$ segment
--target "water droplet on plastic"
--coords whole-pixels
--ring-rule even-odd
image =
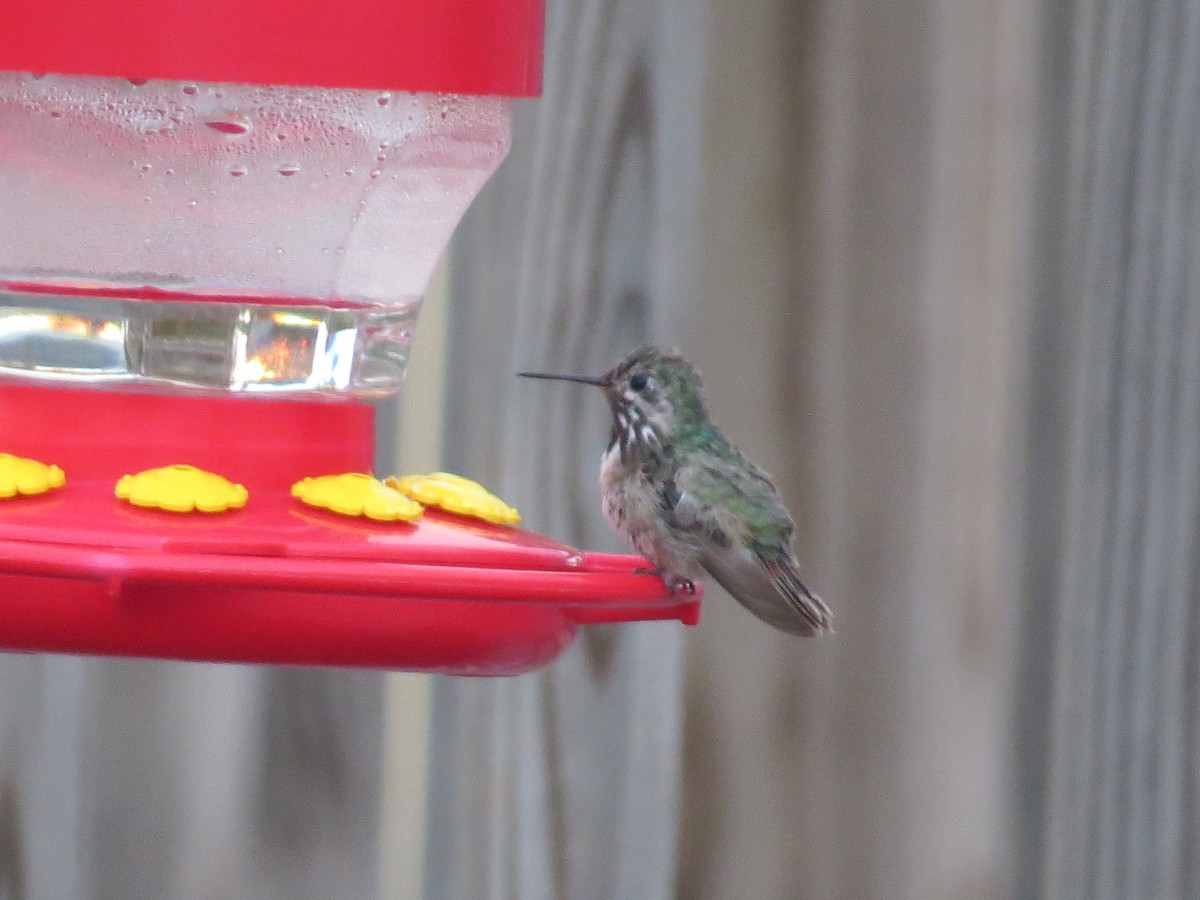
[[[391,96],[390,92],[381,93],[377,98],[377,103],[382,107],[388,106],[391,101]]]
[[[152,165],[149,163],[142,163],[139,168],[143,175],[152,171]]]
[[[146,78],[128,78],[127,80],[129,84],[133,85],[135,87],[139,87],[143,86],[148,83],[150,79]]]
[[[193,199],[192,199],[187,204],[189,208],[195,208],[197,205],[197,200]]]
[[[49,114],[52,118],[61,118],[64,114],[59,110],[51,110]]]
[[[572,567],[578,567],[582,565],[584,560],[582,555],[578,554],[570,554],[564,561],[565,565]]]
[[[164,174],[168,176],[171,176],[175,174],[174,169],[172,168],[168,168],[164,170]]]
[[[286,163],[278,166],[276,170],[281,176],[289,177],[299,172],[300,170],[300,166],[293,163]]]
[[[234,177],[241,177],[248,173],[248,169],[243,165],[234,165],[229,170],[229,174]]]
[[[369,172],[369,177],[373,179],[377,179],[381,173],[381,170],[377,169],[374,169]]]
[[[355,170],[352,168],[347,168],[344,172],[344,176],[352,176],[355,174]]]
[[[198,89],[195,84],[187,84],[182,87],[182,92],[186,95],[191,96],[197,94]]]
[[[244,135],[252,130],[252,121],[247,117],[238,113],[229,113],[204,120],[204,125],[222,134],[233,136]]]

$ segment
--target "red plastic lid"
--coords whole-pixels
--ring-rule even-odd
[[[526,96],[540,94],[544,0],[294,0],[286,3],[208,0],[198,3],[173,0],[0,0],[0,70],[125,77]]]
[[[260,663],[381,667],[461,674],[513,674],[545,664],[572,642],[579,625],[659,619],[698,621],[700,594],[672,594],[659,578],[634,572],[646,563],[634,556],[584,553],[541,535],[429,510],[414,523],[380,523],[314,510],[290,497],[290,484],[305,476],[371,469],[373,408],[361,402],[312,402],[68,389],[0,383],[0,451],[60,466],[66,473],[66,485],[43,495],[0,500],[0,649]],[[199,466],[245,485],[251,494],[245,508],[222,513],[181,515],[133,507],[112,495],[120,475],[179,462]]]

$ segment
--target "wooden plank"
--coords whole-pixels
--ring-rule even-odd
[[[1200,233],[1200,117],[1200,4],[1185,2],[1138,3],[1094,0],[1074,5],[1069,28],[1076,54],[1055,112],[1070,123],[1066,203],[1041,209],[1049,226],[1064,232],[1063,253],[1040,286],[1039,300],[1071,324],[1070,369],[1064,383],[1035,385],[1060,399],[1070,415],[1056,646],[1044,890],[1046,896],[1069,898],[1187,897],[1200,895],[1200,854],[1197,850],[1197,715],[1200,675],[1195,648],[1200,468],[1200,272],[1195,251]]]
[[[86,827],[81,806],[84,752],[81,737],[87,700],[86,663],[79,659],[11,655],[0,659],[0,679],[6,687],[0,698],[0,896],[36,900],[89,896],[84,854]]]
[[[424,878],[425,816],[428,805],[428,756],[431,719],[431,677],[420,673],[390,673],[385,677],[384,738],[380,808],[379,863],[379,896],[384,900],[420,900]],[[436,269],[423,301],[418,340],[414,344],[405,375],[405,388],[397,402],[382,405],[378,421],[377,474],[429,472],[444,470],[441,427],[445,398],[445,347],[449,321],[445,259]]]
[[[549,5],[545,97],[518,108],[513,154],[473,208],[457,239],[451,273],[453,308],[446,449],[449,466],[496,488],[522,508],[529,526],[592,549],[618,548],[600,514],[597,474],[608,421],[601,397],[520,382],[510,373],[531,368],[598,373],[641,340],[677,335],[691,293],[699,162],[704,21],[693,6],[667,0],[569,0]],[[681,697],[681,627],[656,623],[616,628],[592,628],[550,671],[503,681],[439,681],[435,686],[427,895],[431,898],[667,898],[673,894]]]
[[[715,413],[750,455],[775,474],[799,520],[798,548],[811,580],[833,605],[837,635],[816,643],[800,643],[769,633],[712,590],[699,633],[690,640],[682,898],[978,898],[1003,896],[1009,879],[1007,811],[1010,650],[1019,598],[1009,583],[1014,554],[1007,530],[1015,419],[1013,335],[1022,321],[1030,104],[1027,3],[868,3],[726,5],[715,13],[706,226],[694,340]]]
[[[382,677],[379,673],[165,663],[133,660],[89,660],[87,705],[81,710],[79,829],[85,896],[100,898],[155,896],[194,898],[217,896],[284,897],[372,896],[376,892]]]
[[[1043,897],[1043,864],[1046,853],[1046,803],[1052,723],[1051,710],[1054,687],[1054,648],[1062,564],[1062,536],[1066,492],[1068,411],[1075,304],[1065,303],[1068,232],[1060,213],[1068,208],[1071,120],[1067,114],[1070,73],[1073,63],[1071,23],[1074,11],[1072,4],[1044,3],[1036,10],[1037,34],[1033,72],[1039,89],[1034,114],[1037,138],[1030,179],[1034,198],[1030,227],[1030,306],[1019,345],[1024,347],[1018,374],[1024,422],[1018,432],[1025,444],[1014,456],[1023,476],[1014,501],[1014,526],[1021,536],[1016,585],[1022,600],[1015,659],[1016,685],[1011,745],[1013,762],[1013,897],[1027,898]]]

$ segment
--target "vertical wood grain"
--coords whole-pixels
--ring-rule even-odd
[[[1200,893],[1197,841],[1198,764],[1197,565],[1200,516],[1200,268],[1196,252],[1200,235],[1200,5],[1194,2],[1087,2],[1073,3],[1069,32],[1078,51],[1068,75],[1069,92],[1058,112],[1070,122],[1066,204],[1041,213],[1065,234],[1064,252],[1042,287],[1040,302],[1067,312],[1077,327],[1069,384],[1039,386],[1062,397],[1070,412],[1052,738],[1043,887],[1046,895],[1065,898],[1186,897]]]
[[[1030,178],[1034,198],[1030,227],[1030,300],[1027,318],[1020,329],[1019,393],[1023,408],[1020,436],[1024,446],[1015,456],[1021,472],[1016,525],[1020,534],[1019,566],[1015,581],[1022,599],[1016,656],[1017,689],[1012,718],[1013,775],[1011,802],[1014,815],[1013,897],[1034,899],[1043,896],[1042,868],[1046,853],[1047,789],[1053,727],[1051,711],[1054,688],[1054,651],[1062,570],[1063,534],[1067,494],[1069,402],[1073,384],[1071,360],[1077,327],[1077,302],[1067,302],[1068,226],[1055,212],[1067,209],[1070,123],[1070,72],[1079,52],[1071,37],[1072,4],[1044,3],[1035,12],[1037,28],[1033,74],[1038,87],[1033,119],[1036,136]]]
[[[384,741],[380,791],[379,880],[380,900],[419,900],[423,891],[431,705],[431,677],[420,673],[390,673],[385,677]],[[441,424],[445,398],[445,345],[449,322],[445,258],[436,269],[424,296],[419,334],[406,367],[405,386],[397,404],[386,404],[388,415],[378,418],[377,473],[435,472],[444,469]]]
[[[8,655],[0,660],[0,682],[5,686],[0,698],[0,896],[10,900],[45,900],[88,895],[84,859],[86,827],[81,808],[83,751],[81,738],[86,699],[85,664],[80,659]]]
[[[797,642],[767,632],[713,590],[690,650],[684,898],[980,898],[1004,896],[1008,886],[1011,654],[1019,597],[1011,584],[1017,411],[1014,336],[1023,319],[1028,220],[1030,5],[1022,2],[912,2],[887,7],[863,3],[766,4],[724,9],[714,19],[713,108],[707,176],[706,238],[696,348],[716,414],[748,453],[775,474],[799,520],[796,543],[810,580],[833,606],[837,632],[829,641]]]
[[[381,751],[381,675],[371,672],[170,663],[135,660],[86,660],[87,693],[81,705],[78,768],[81,896],[108,898],[144,896],[286,898],[372,895],[376,892],[379,772]]]
[[[696,235],[704,22],[698,6],[664,0],[566,0],[548,5],[545,96],[517,109],[512,155],[472,209],[457,238],[450,274],[453,309],[445,451],[451,468],[495,486],[522,509],[531,527],[591,549],[618,549],[600,514],[597,477],[608,421],[601,397],[517,380],[511,373],[525,368],[599,373],[639,341],[674,337],[689,308]],[[435,687],[427,895],[435,898],[665,898],[673,896],[682,674],[680,625],[652,624],[591,630],[549,671],[504,681],[439,681]]]

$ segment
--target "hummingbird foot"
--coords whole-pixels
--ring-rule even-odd
[[[684,578],[676,579],[668,579],[666,571],[660,567],[636,567],[633,574],[656,576],[662,578],[673,593],[682,591],[690,595],[696,595],[696,586],[693,580]]]

